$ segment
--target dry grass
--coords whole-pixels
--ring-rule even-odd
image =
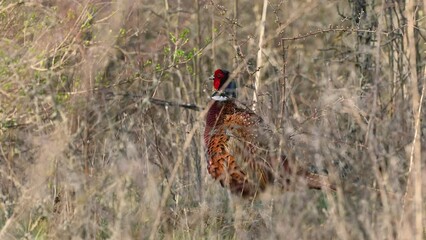
[[[425,194],[424,161],[426,154],[426,134],[424,93],[425,79],[425,7],[419,2],[406,4],[400,1],[370,1],[363,14],[355,16],[357,7],[362,1],[218,1],[102,1],[5,1],[0,2],[0,239],[202,239],[420,239],[425,238],[425,207],[422,199]],[[211,84],[206,80],[216,67],[233,70],[240,87],[239,100],[250,106],[256,98],[256,111],[280,131],[291,153],[300,163],[326,170],[339,185],[337,193],[303,190],[281,194],[272,187],[258,199],[251,201],[232,196],[207,174],[202,132],[204,126],[203,113],[173,106],[165,107],[150,103],[150,97],[180,103],[190,103],[207,108]],[[265,29],[258,27],[264,19]],[[418,5],[417,11],[409,4]]]

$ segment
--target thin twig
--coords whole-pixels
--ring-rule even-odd
[[[154,104],[167,107],[170,106],[175,106],[196,111],[200,111],[204,109],[200,107],[195,104],[185,104],[174,102],[158,99],[154,98],[150,98],[149,101]]]
[[[415,227],[414,237],[418,240],[422,239],[423,234],[422,203],[422,187],[421,164],[421,154],[420,121],[422,105],[422,101],[424,93],[424,84],[421,97],[419,96],[418,87],[417,62],[416,61],[416,49],[414,29],[415,29],[415,19],[416,15],[415,13],[416,3],[413,1],[409,1],[406,6],[407,26],[408,50],[409,56],[408,60],[410,69],[410,73],[412,101],[412,108],[414,115],[414,133],[410,157],[409,166],[407,186],[406,192],[404,196],[404,201],[410,193],[414,196],[414,203],[411,212],[413,210]],[[406,221],[402,216],[400,221]],[[405,205],[403,201],[403,210]]]
[[[259,25],[259,38],[258,47],[257,60],[256,64],[259,69],[260,70],[256,72],[255,77],[255,84],[254,86],[255,90],[253,93],[253,101],[252,110],[254,111],[256,110],[256,106],[258,99],[257,100],[257,95],[260,85],[260,80],[262,64],[263,64],[262,60],[263,44],[265,31],[266,19],[267,9],[268,5],[268,1],[264,0],[263,5],[262,16]]]
[[[312,31],[305,34],[299,34],[298,36],[288,37],[282,38],[282,40],[299,40],[304,39],[309,37],[327,33],[332,32],[362,32],[375,33],[379,33],[383,34],[387,36],[391,34],[393,32],[395,32],[400,29],[395,29],[391,32],[379,32],[376,30],[371,30],[359,29],[351,27],[338,27],[334,28],[330,25],[328,29],[320,29],[316,31]]]

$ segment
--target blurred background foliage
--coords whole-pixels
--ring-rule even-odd
[[[59,239],[165,239],[210,238],[239,239],[267,237],[273,239],[398,239],[424,236],[422,191],[425,179],[414,174],[425,172],[418,163],[426,157],[424,111],[425,61],[425,1],[326,0],[216,1],[203,0],[147,1],[112,1],[2,0],[0,8],[0,239]],[[204,109],[212,92],[208,78],[216,68],[229,69],[239,84],[239,101],[249,107],[256,106],[256,111],[289,138],[292,153],[297,160],[318,170],[324,169],[340,184],[337,194],[315,192],[306,190],[286,193],[267,192],[260,199],[249,201],[232,196],[207,174],[202,132],[204,120],[201,112],[172,105],[179,103],[192,104]],[[159,104],[152,99],[166,100],[170,105]],[[406,181],[413,172],[412,182]]]

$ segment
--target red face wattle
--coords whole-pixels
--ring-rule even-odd
[[[220,88],[223,84],[227,80],[226,75],[221,69],[217,69],[214,73],[214,86],[215,90],[219,90]]]

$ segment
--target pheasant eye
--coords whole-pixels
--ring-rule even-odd
[[[224,77],[224,72],[223,74],[222,70],[218,69],[214,72],[214,76],[217,78],[221,78],[220,79]]]

